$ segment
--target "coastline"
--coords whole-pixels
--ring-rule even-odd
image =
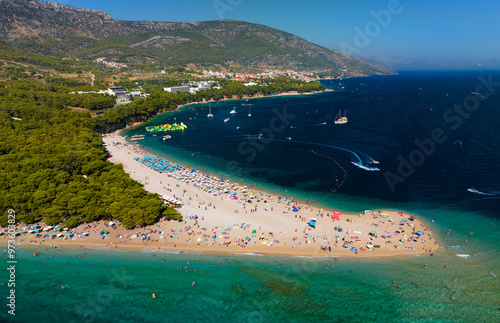
[[[69,238],[62,239],[48,236],[51,230],[36,238],[31,234],[25,234],[31,227],[25,227],[24,236],[16,238],[16,242],[25,244],[36,243],[41,247],[80,248],[90,248],[138,251],[151,250],[174,253],[239,254],[263,255],[293,257],[389,257],[432,253],[439,247],[425,223],[409,214],[390,210],[378,210],[368,214],[345,213],[340,215],[333,210],[327,210],[296,200],[287,200],[275,194],[236,184],[230,187],[230,192],[215,191],[220,179],[199,172],[189,178],[187,170],[159,173],[137,160],[150,154],[136,145],[117,143],[117,132],[102,137],[111,156],[110,161],[122,165],[129,176],[142,183],[147,191],[162,194],[182,201],[183,207],[178,210],[183,216],[183,222],[161,219],[158,223],[142,228],[127,230],[118,223],[114,229],[105,221],[81,225],[72,230],[75,234]],[[309,225],[311,218],[316,218],[316,228]],[[81,238],[82,233],[88,233],[87,237]]]
[[[136,122],[121,129],[116,130],[115,132],[119,137],[123,131],[136,127],[151,120],[151,119],[155,118],[160,115],[167,113],[171,113],[192,105],[206,104],[214,102],[229,101],[236,101],[252,99],[267,98],[285,96],[293,96],[312,95],[321,94],[327,92],[335,92],[335,90],[330,89],[326,89],[323,91],[298,93],[297,91],[285,92],[280,94],[272,95],[260,95],[254,96],[248,97],[250,96],[244,96],[240,99],[241,98],[224,98],[220,100],[200,101],[192,102],[180,105],[179,105],[173,110],[161,112],[159,113],[149,120]]]

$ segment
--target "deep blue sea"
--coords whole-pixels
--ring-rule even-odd
[[[147,134],[147,139],[139,143],[191,165],[277,190],[286,190],[304,199],[320,200],[326,204],[354,211],[375,205],[412,208],[417,206],[475,211],[494,217],[500,208],[500,137],[500,84],[500,72],[471,71],[467,72],[403,72],[398,75],[326,81],[322,83],[337,91],[307,96],[281,96],[249,100],[226,101],[212,104],[213,119],[207,118],[208,104],[188,107],[176,112],[162,115],[127,133]],[[189,127],[183,132],[171,132],[172,140],[163,143],[160,132],[156,137],[144,131],[145,126],[183,122]],[[336,125],[334,121],[339,111],[347,113],[348,124]],[[482,81],[491,79],[494,85],[482,86]],[[465,106],[460,109],[454,109],[458,105]]]
[[[231,256],[158,254],[153,258],[150,252],[111,252],[91,250],[80,259],[81,250],[63,250],[61,254],[42,249],[38,258],[28,250],[18,250],[17,321],[94,322],[124,322],[141,320],[147,322],[318,322],[500,322],[500,282],[496,275],[500,274],[500,71],[401,72],[397,75],[322,81],[332,92],[303,96],[279,96],[256,99],[225,101],[211,104],[213,119],[207,118],[208,105],[194,105],[158,117],[126,133],[147,135],[140,145],[191,167],[204,170],[232,180],[345,211],[359,212],[371,208],[393,208],[413,212],[430,226],[443,247],[433,255],[385,259],[342,258],[338,260],[299,258],[288,259],[258,256]],[[161,132],[154,136],[144,127],[183,121],[188,127],[183,131],[169,133],[173,139],[163,143]],[[349,123],[337,125],[333,122],[340,110]],[[3,278],[0,291],[7,296],[6,282]],[[6,306],[0,319],[8,319]]]

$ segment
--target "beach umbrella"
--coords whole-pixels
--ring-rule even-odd
[[[416,234],[419,235],[419,236],[424,234],[425,233],[421,231],[417,231]]]
[[[63,230],[59,227],[55,229],[57,230],[55,231],[59,231]]]
[[[33,225],[33,228],[35,228],[39,227],[39,225]]]
[[[54,236],[56,234],[52,233],[50,234],[48,235],[50,236]]]
[[[256,230],[253,230],[252,233],[256,233]]]
[[[57,236],[58,237],[60,237],[64,235],[62,233],[58,233]]]
[[[70,236],[74,233],[70,232],[65,235]]]
[[[298,209],[294,207],[293,210],[293,212],[298,212]]]
[[[110,232],[108,231],[104,231],[104,234],[108,234]]]

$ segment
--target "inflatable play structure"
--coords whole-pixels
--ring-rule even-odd
[[[169,124],[165,124],[157,126],[152,126],[146,127],[146,131],[151,132],[157,132],[172,131],[183,130],[188,127],[182,122],[179,124],[175,123],[171,125]]]
[[[340,217],[342,213],[340,212],[333,212],[332,219],[332,220],[336,220],[340,221]]]

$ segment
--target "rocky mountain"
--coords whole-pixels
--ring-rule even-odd
[[[196,22],[128,21],[114,19],[107,13],[95,10],[78,8],[56,3],[33,0],[0,0],[0,38],[16,47],[40,54],[58,57],[89,58],[106,57],[112,60],[127,62],[160,62],[171,65],[181,65],[194,64],[199,67],[217,65],[228,66],[234,64],[245,67],[265,69],[270,68],[290,68],[296,70],[317,70],[330,71],[333,75],[342,73],[346,76],[386,74],[391,72],[363,61],[309,42],[295,35],[265,26],[241,21],[227,20]]]

